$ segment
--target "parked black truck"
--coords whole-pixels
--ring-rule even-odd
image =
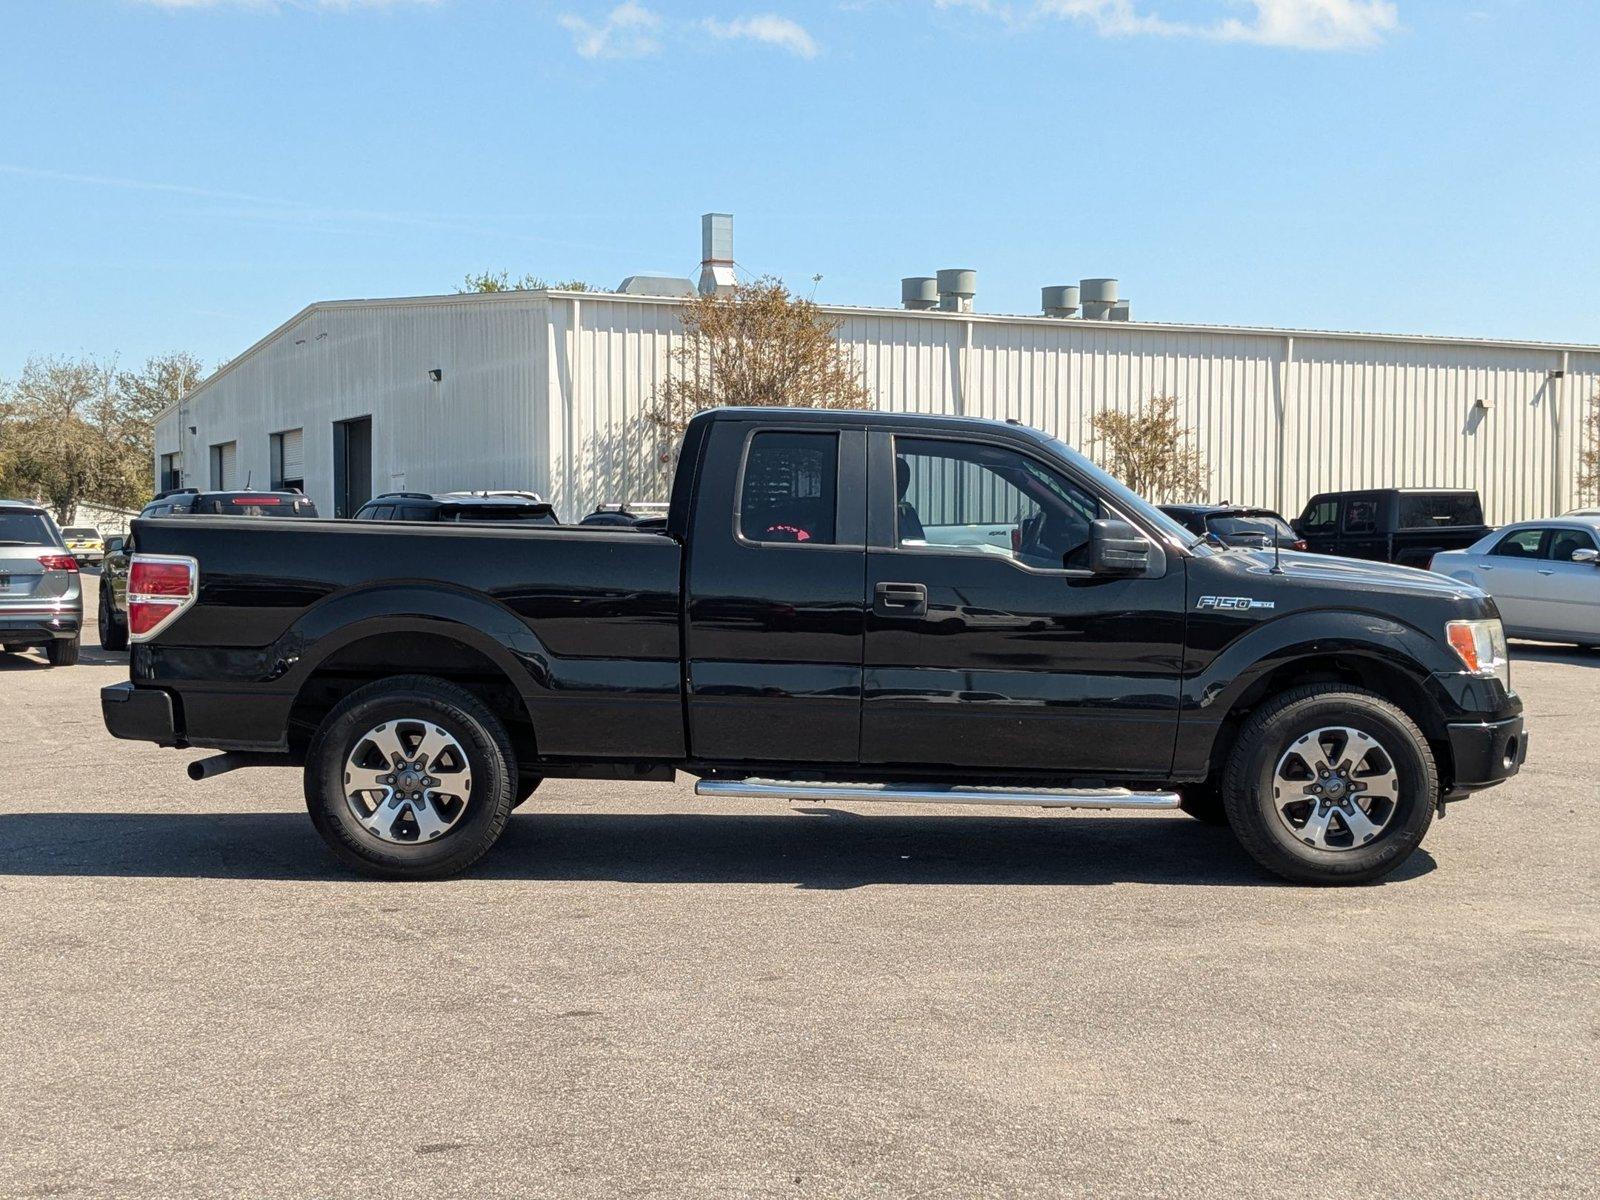
[[[1318,494],[1311,499],[1292,526],[1311,552],[1426,568],[1435,553],[1469,547],[1491,531],[1484,521],[1481,500],[1474,490],[1390,488]]]
[[[193,778],[252,763],[302,764],[310,817],[341,860],[381,875],[421,879],[464,870],[495,842],[514,807],[548,776],[670,780],[677,769],[696,775],[701,795],[1115,808],[1173,808],[1228,825],[1259,862],[1294,881],[1337,884],[1378,878],[1411,854],[1442,804],[1516,773],[1526,747],[1494,602],[1458,581],[1403,568],[1207,544],[1052,437],[1008,423],[906,414],[736,408],[696,416],[684,436],[665,530],[206,519],[138,521],[128,591],[132,680],[103,691],[104,721],[116,736],[227,752],[190,766]]]

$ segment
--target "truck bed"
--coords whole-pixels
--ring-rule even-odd
[[[418,673],[466,671],[471,663],[437,662],[442,636],[465,643],[514,680],[544,758],[615,756],[614,722],[627,722],[631,752],[643,759],[682,757],[684,743],[681,697],[680,545],[663,533],[576,527],[446,525],[184,517],[133,523],[139,553],[193,557],[199,563],[199,601],[155,642],[133,646],[132,679],[159,682],[176,693],[184,738],[189,744],[234,749],[282,749],[295,698],[315,673],[358,672],[369,657],[413,665]],[[237,704],[245,696],[265,703]]]

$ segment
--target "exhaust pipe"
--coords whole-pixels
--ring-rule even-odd
[[[291,765],[288,755],[238,752],[225,752],[211,757],[197,760],[188,765],[187,773],[190,780],[199,781],[221,775],[241,768],[261,766],[282,766]]]

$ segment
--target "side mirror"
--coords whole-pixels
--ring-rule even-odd
[[[1578,563],[1594,564],[1600,560],[1600,551],[1593,549],[1578,549],[1571,554],[1571,561]]]
[[[1119,519],[1099,519],[1091,523],[1089,567],[1093,573],[1107,575],[1142,575],[1149,566],[1150,544],[1134,527]]]
[[[124,550],[125,540],[122,536],[113,536],[105,539],[104,546],[105,553],[120,553]]]

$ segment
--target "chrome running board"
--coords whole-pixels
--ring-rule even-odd
[[[1047,788],[919,785],[908,784],[793,782],[768,779],[750,778],[736,780],[703,778],[695,783],[695,793],[700,796],[828,801],[856,801],[1104,809],[1174,809],[1180,805],[1177,792],[1136,792],[1123,788]]]

